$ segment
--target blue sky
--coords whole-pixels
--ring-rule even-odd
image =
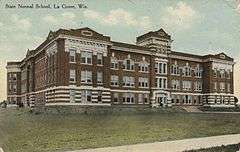
[[[85,9],[5,9],[5,4],[19,4],[13,0],[1,0],[0,9],[0,77],[1,81],[0,90],[0,100],[6,98],[6,73],[5,66],[7,60],[18,60],[24,57],[27,49],[34,49],[46,38],[50,30],[56,30],[60,28],[74,28],[89,27],[102,34],[111,36],[111,40],[130,43],[134,43],[137,36],[146,32],[163,28],[172,36],[173,42],[172,46],[174,51],[180,51],[197,54],[203,54],[224,52],[230,56],[235,58],[236,63],[235,70],[236,75],[240,75],[240,65],[238,61],[240,58],[240,42],[240,6],[239,0],[184,0],[180,1],[172,0],[123,0],[119,1],[115,0],[93,0],[85,1],[81,0],[77,1],[55,0],[44,1],[22,0],[21,4],[64,4],[71,5],[83,3],[89,8]],[[240,79],[236,77],[235,93],[240,97]]]

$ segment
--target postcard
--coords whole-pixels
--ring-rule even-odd
[[[233,152],[240,151],[240,106],[239,102],[240,92],[240,52],[240,0],[203,0],[199,1],[183,0],[64,0],[0,0],[0,152],[181,152],[226,151]]]

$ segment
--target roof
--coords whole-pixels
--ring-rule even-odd
[[[171,37],[168,33],[166,33],[162,28],[157,31],[151,31],[147,33],[137,37],[136,40],[137,38],[137,42],[138,42],[147,38],[152,37],[156,37],[160,38],[169,39],[170,41]]]
[[[171,51],[171,54],[174,55],[182,56],[186,57],[190,57],[200,59],[214,58],[217,59],[230,61],[234,61],[234,59],[228,56],[224,53],[222,52],[223,53],[213,54],[203,55],[205,56],[193,54],[181,52]]]
[[[122,47],[133,49],[144,50],[149,51],[149,49],[145,47],[132,44],[125,43],[121,42],[118,42],[112,41],[113,46]]]

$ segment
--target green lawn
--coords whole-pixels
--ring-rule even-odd
[[[174,140],[179,139],[227,134],[240,133],[240,114],[201,114],[179,113],[156,113],[142,114],[100,115],[89,115],[73,114],[69,115],[31,114],[26,110],[0,109],[0,146],[4,148],[6,151],[15,152],[37,152],[54,151],[71,150],[87,148],[112,146],[159,141]]]

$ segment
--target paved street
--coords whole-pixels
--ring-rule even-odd
[[[90,149],[82,150],[70,151],[73,152],[158,152],[180,152],[186,150],[214,147],[224,145],[235,144],[240,143],[240,134],[236,134],[234,135],[230,135],[216,136],[210,137],[198,138],[179,140],[174,141],[158,142],[152,143],[140,144],[124,146],[110,147],[104,148]]]

